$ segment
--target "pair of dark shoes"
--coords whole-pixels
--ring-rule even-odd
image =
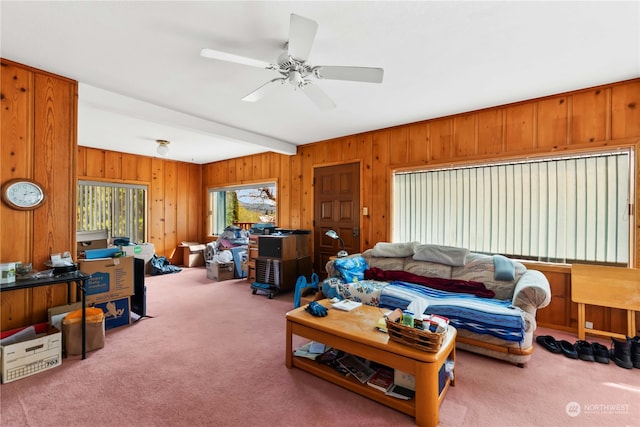
[[[557,341],[553,336],[546,335],[536,337],[536,342],[541,345],[546,349],[551,352],[557,354],[563,354],[569,358],[578,359],[578,354],[573,344],[569,343],[568,341],[564,340]]]
[[[626,336],[626,339],[619,339],[611,336],[612,342],[612,346],[610,350],[610,358],[615,361],[613,362],[620,367],[628,369],[636,368],[640,368],[640,336],[636,336],[632,338]]]
[[[562,354],[571,359],[579,359],[587,361],[596,361],[600,363],[609,363],[609,351],[604,345],[597,343],[590,343],[584,340],[580,340],[573,344],[565,340],[556,341],[554,337],[547,335],[536,337],[536,341],[546,349],[551,352],[557,354]]]
[[[584,340],[578,340],[574,345],[575,349],[578,354],[579,359],[587,361],[609,364],[610,357],[609,356],[609,350],[603,345],[599,343],[595,342],[590,343]]]

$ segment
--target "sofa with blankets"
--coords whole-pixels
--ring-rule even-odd
[[[530,359],[533,351],[533,334],[536,328],[536,310],[550,304],[551,295],[549,282],[541,272],[527,269],[523,264],[500,255],[489,255],[471,252],[463,248],[414,243],[393,243],[381,242],[365,252],[329,261],[325,267],[330,276],[322,283],[322,290],[325,296],[354,300],[388,309],[407,309],[415,313],[438,314],[449,318],[451,324],[458,330],[457,341],[458,348],[497,358],[522,366]]]

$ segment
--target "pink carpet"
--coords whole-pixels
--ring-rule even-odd
[[[85,361],[75,356],[63,360],[62,366],[0,387],[0,425],[5,426],[235,426],[259,425],[300,426],[414,426],[412,418],[297,369],[287,369],[284,365],[285,325],[284,314],[292,308],[293,293],[283,293],[270,300],[263,295],[252,295],[247,281],[214,282],[207,279],[204,268],[192,268],[173,275],[147,277],[147,314],[152,316],[129,326],[108,331],[104,348],[90,353]],[[450,390],[441,407],[440,426],[640,426],[640,369],[627,370],[618,367],[569,359],[537,347],[532,359],[525,368],[459,350],[456,367],[457,385]],[[537,334],[547,334],[574,342],[577,336],[556,331],[540,329]]]

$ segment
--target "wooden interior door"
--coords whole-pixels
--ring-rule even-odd
[[[316,168],[314,174],[314,269],[322,279],[326,276],[325,266],[331,256],[335,256],[341,248],[341,241],[328,237],[325,233],[329,230],[334,229],[344,241],[346,251],[351,254],[360,252],[360,163],[351,163],[340,165]]]

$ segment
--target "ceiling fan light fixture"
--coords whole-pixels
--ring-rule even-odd
[[[300,86],[300,85],[303,81],[303,79],[299,71],[294,70],[289,73],[289,81],[292,85],[296,86]]]
[[[290,14],[289,38],[284,47],[284,51],[278,56],[276,64],[271,64],[263,61],[211,49],[202,49],[201,54],[204,57],[277,71],[281,76],[264,84],[241,100],[245,101],[254,102],[260,99],[266,94],[267,88],[277,82],[283,84],[287,82],[297,89],[301,89],[317,108],[324,112],[336,107],[335,103],[317,86],[310,84],[309,79],[314,78],[320,80],[340,80],[361,82],[378,83],[382,82],[384,72],[382,68],[350,66],[320,66],[312,67],[307,60],[315,39],[318,28],[318,22],[295,14]]]
[[[164,156],[168,154],[169,150],[168,144],[170,144],[170,141],[164,140],[157,140],[155,141],[159,144],[158,145],[156,150],[158,154]]]

